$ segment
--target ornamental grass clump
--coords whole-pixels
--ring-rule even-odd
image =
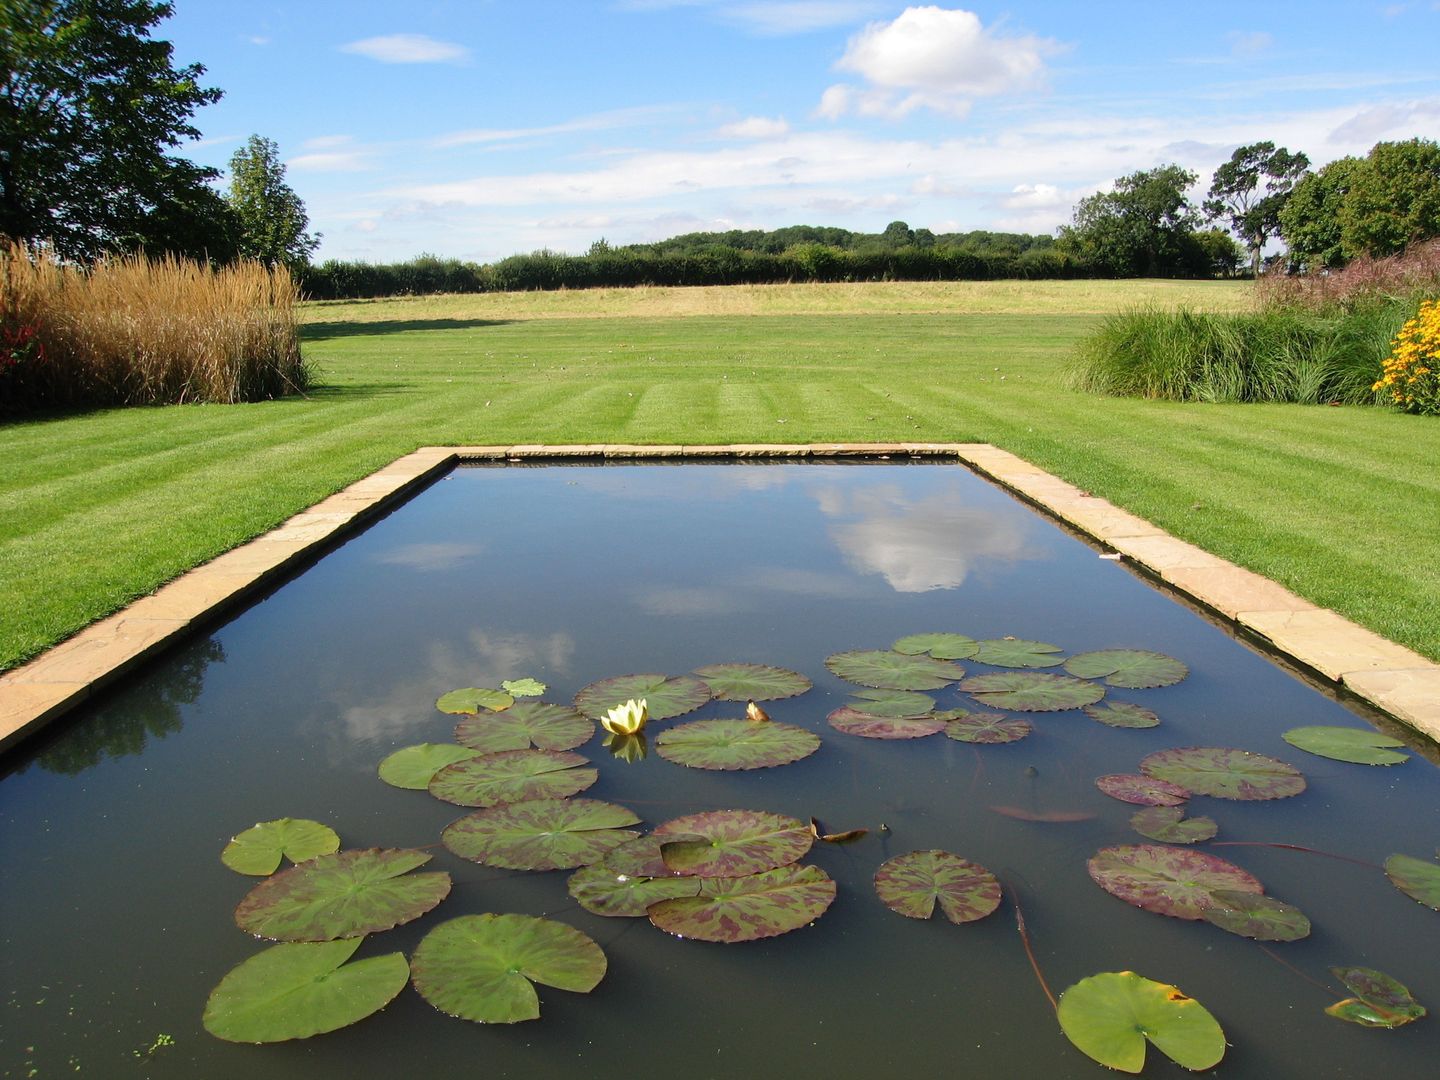
[[[1424,415],[1440,415],[1440,300],[1432,299],[1422,302],[1415,317],[1406,322],[1394,339],[1391,355],[1384,361],[1382,377],[1372,387],[1384,398],[1408,412]]]
[[[151,259],[141,255],[105,259],[88,266],[63,263],[47,252],[32,252],[17,243],[0,250],[0,411],[12,413],[36,409],[140,404],[231,403],[269,399],[305,390],[311,376],[300,354],[295,306],[299,296],[287,270],[247,261],[219,269],[170,257]]]

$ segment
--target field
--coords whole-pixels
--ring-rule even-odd
[[[1238,283],[1008,282],[670,289],[423,298],[312,305],[305,312],[305,354],[319,372],[309,397],[253,405],[160,407],[99,411],[0,426],[5,468],[0,485],[0,667],[10,666],[421,444],[632,442],[986,441],[1002,446],[1218,555],[1234,560],[1427,655],[1440,660],[1440,424],[1373,408],[1196,405],[1103,398],[1065,388],[1070,352],[1102,313],[1145,302],[1241,311],[1250,305],[1249,287]]]

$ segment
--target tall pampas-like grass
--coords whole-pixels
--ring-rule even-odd
[[[170,257],[152,259],[142,255],[108,258],[86,267],[62,263],[48,253],[13,244],[0,248],[0,410],[11,412],[47,408],[180,403],[230,403],[264,400],[304,391],[312,377],[299,348],[296,309],[298,290],[287,269],[247,261],[219,269]]]

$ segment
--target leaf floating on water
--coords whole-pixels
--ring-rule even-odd
[[[1084,711],[1090,718],[1114,728],[1135,729],[1147,729],[1160,725],[1159,717],[1153,712],[1138,705],[1124,702],[1108,702],[1104,704],[1085,705]]]
[[[695,669],[694,673],[706,683],[717,700],[738,701],[752,700],[763,701],[790,698],[804,693],[812,687],[811,680],[800,673],[774,666],[746,663],[727,663],[711,665]]]
[[[892,646],[893,651],[908,655],[927,653],[936,659],[949,660],[965,659],[974,656],[980,644],[977,640],[962,634],[941,632],[909,635],[898,640]]]
[[[1294,796],[1305,790],[1306,783],[1302,774],[1291,765],[1268,756],[1239,749],[1212,747],[1189,747],[1157,751],[1142,759],[1139,768],[1147,775],[1179,785],[1196,794],[1243,801],[1260,801]]]
[[[515,698],[524,697],[539,697],[545,693],[547,685],[532,678],[528,677],[516,680],[508,680],[502,681],[501,688]]]
[[[1038,668],[1058,666],[1063,662],[1062,651],[1058,646],[1042,642],[1013,638],[1001,638],[977,642],[977,649],[973,656],[976,661],[994,666],[1014,668]]]
[[[936,701],[928,695],[913,691],[874,689],[857,691],[847,707],[857,712],[873,716],[922,716],[932,711]]]
[[[1332,967],[1332,971],[1356,997],[1343,1000],[1325,1009],[1327,1014],[1338,1019],[1371,1027],[1396,1028],[1426,1015],[1427,1009],[1415,1000],[1409,989],[1390,976],[1378,970],[1360,967]]]
[[[1010,717],[1000,713],[984,713],[961,710],[952,710],[935,714],[935,718],[945,721],[944,733],[951,739],[962,742],[991,745],[1015,742],[1028,736],[1033,730],[1031,723],[1023,718]]]
[[[1148,776],[1136,774],[1113,774],[1097,778],[1095,782],[1097,788],[1105,794],[1120,801],[1145,806],[1178,806],[1187,801],[1191,793],[1181,786]]]
[[[704,841],[704,837],[682,834],[671,834],[664,836],[656,836],[652,834],[631,839],[613,849],[597,864],[617,873],[635,877],[651,877],[678,876],[664,863],[662,853],[662,842],[676,842],[681,840]]]
[[[745,876],[703,879],[699,896],[663,901],[648,908],[649,920],[658,928],[679,937],[722,943],[736,943],[777,936],[807,926],[823,915],[835,898],[836,884],[819,867],[788,865]]]
[[[821,745],[820,739],[810,731],[794,725],[772,722],[760,724],[744,719],[695,720],[663,732],[656,740],[656,751],[663,758],[691,768],[728,771],[757,769],[784,765],[803,759],[816,751]]]
[[[539,1018],[540,1010],[534,983],[578,993],[588,993],[601,981],[607,970],[606,956],[595,942],[579,930],[552,920],[523,915],[490,913],[457,918],[433,928],[417,946],[412,961],[414,987],[437,1011],[479,1023],[512,1023]]]
[[[1159,653],[1145,650],[1113,649],[1078,654],[1065,661],[1065,669],[1073,675],[1083,678],[1103,678],[1108,686],[1136,689],[1165,687],[1180,682],[1188,675],[1188,668],[1179,660]]]
[[[811,848],[813,838],[807,825],[799,820],[775,813],[746,810],[722,810],[693,814],[666,822],[655,829],[651,836],[662,844],[662,859],[671,872],[708,878],[739,877],[795,863]]]
[[[816,818],[810,817],[810,829],[813,838],[827,843],[844,844],[851,843],[868,835],[869,830],[865,828],[855,829],[837,833],[826,833]]]
[[[425,790],[434,774],[446,766],[477,755],[479,750],[452,743],[424,743],[398,749],[381,761],[378,770],[379,779],[392,786],[409,790]]]
[[[668,876],[648,877],[615,872],[603,862],[576,870],[566,883],[569,894],[582,908],[594,914],[607,917],[644,917],[650,905],[665,900],[699,895],[703,880],[697,877]]]
[[[1295,907],[1271,897],[1246,891],[1211,889],[1212,905],[1202,908],[1201,915],[1206,921],[1228,932],[1261,941],[1295,941],[1308,936],[1311,930],[1310,920]]]
[[[1384,867],[1388,878],[1399,890],[1418,902],[1433,909],[1440,910],[1440,864],[1403,854],[1393,854],[1385,860]]]
[[[1004,672],[979,675],[966,679],[959,688],[987,706],[1001,710],[1033,712],[1059,711],[1080,708],[1104,698],[1104,689],[1095,683],[1060,675],[1029,672]]]
[[[932,715],[901,717],[884,717],[865,714],[848,707],[842,707],[827,714],[827,721],[837,730],[845,734],[866,738],[896,740],[919,738],[935,734],[945,728],[946,722]]]
[[[1082,811],[1034,811],[1007,805],[992,805],[987,808],[992,812],[1018,820],[1043,823],[1076,823],[1095,819],[1095,814]]]
[[[589,741],[595,733],[596,728],[593,722],[569,706],[533,701],[523,701],[500,713],[467,716],[457,724],[454,734],[458,743],[484,753],[535,748],[556,751],[570,750]]]
[[[1164,843],[1189,844],[1211,839],[1219,832],[1214,820],[1206,816],[1186,817],[1184,807],[1160,805],[1147,807],[1135,813],[1130,820],[1131,827],[1143,836]]]
[[[583,798],[532,800],[482,810],[453,822],[442,831],[442,844],[457,856],[487,865],[519,870],[569,869],[598,862],[614,849],[639,835],[625,827],[639,823],[639,818],[626,808],[597,800]]]
[[[436,701],[436,707],[439,711],[451,714],[478,714],[482,709],[495,712],[509,708],[514,702],[514,698],[508,693],[498,690],[483,688],[465,688],[447,693]]]
[[[255,876],[267,876],[275,872],[284,856],[296,864],[320,855],[333,853],[340,848],[339,836],[326,825],[307,819],[295,819],[287,817],[257,824],[233,837],[222,851],[221,860],[229,868],[239,873]]]
[[[1211,895],[1216,889],[1262,894],[1263,889],[1259,881],[1238,866],[1205,852],[1158,845],[1115,845],[1102,849],[1088,861],[1087,868],[1093,881],[1121,900],[1146,910],[1183,919],[1196,920],[1203,918],[1203,910],[1217,903]]]
[[[437,798],[461,806],[493,806],[535,799],[559,799],[582,792],[594,784],[599,777],[596,768],[578,768],[588,764],[588,759],[573,752],[526,749],[479,755],[447,766],[437,772],[428,785],[429,792]]]
[[[358,937],[333,941],[277,944],[243,962],[227,973],[208,998],[202,1022],[209,1033],[225,1041],[260,1044],[306,1038],[348,1026],[382,1009],[403,990],[411,972],[403,954],[398,952],[346,964],[365,939]]]
[[[575,697],[575,707],[591,718],[604,717],[609,710],[632,700],[646,700],[650,720],[658,721],[675,717],[693,711],[708,702],[712,695],[710,687],[700,679],[686,675],[672,678],[662,674],[636,674],[607,678],[587,685]]]
[[[979,920],[993,913],[999,906],[1002,896],[999,880],[986,868],[951,853],[939,850],[923,850],[898,856],[884,862],[874,875],[874,886],[881,901],[892,910],[909,918],[926,919],[932,917],[937,901],[948,920],[957,924]]]
[[[1211,1069],[1222,1059],[1226,1047],[1225,1034],[1216,1020],[1201,1004],[1172,985],[1160,983],[1128,971],[1097,974],[1074,984],[1060,995],[1057,1015],[1064,1033],[1077,1048],[1104,1066],[1133,1074],[1143,1071],[1147,1041],[1182,1067],[1195,1071]]]
[[[964,676],[964,669],[958,664],[933,658],[927,655],[907,655],[888,650],[858,650],[834,654],[826,659],[825,665],[833,673],[843,679],[862,686],[881,689],[915,691],[942,688]]]
[[[1282,734],[1282,738],[1288,743],[1306,752],[1334,760],[1367,765],[1393,765],[1409,760],[1407,755],[1390,748],[1405,746],[1403,742],[1370,729],[1361,729],[1336,726],[1305,726],[1291,729]]]

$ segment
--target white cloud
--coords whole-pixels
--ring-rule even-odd
[[[1239,31],[1233,31],[1226,35],[1233,55],[1243,57],[1252,57],[1267,51],[1273,46],[1274,40],[1270,33],[1262,31],[1243,32]]]
[[[886,6],[876,0],[753,0],[743,3],[735,3],[731,0],[623,0],[619,5],[623,10],[640,11],[656,11],[680,8],[705,8],[713,10],[719,18],[758,35],[771,36],[793,35],[852,24],[875,15]]]
[[[248,38],[250,43],[259,46],[265,46],[271,43],[271,38],[260,35],[253,35]]]
[[[724,138],[757,139],[776,138],[789,134],[790,126],[784,118],[749,117],[742,120],[724,125],[718,129],[717,134]]]
[[[407,63],[452,63],[464,61],[469,55],[469,50],[457,44],[441,41],[421,34],[396,34],[362,39],[339,46],[340,51],[364,56],[386,63],[398,64]]]
[[[344,135],[331,135],[312,138],[301,145],[302,152],[285,160],[286,167],[297,171],[320,172],[357,172],[372,169],[373,151],[356,144],[352,136]]]
[[[1434,130],[1440,120],[1440,99],[1423,100],[1379,105],[1364,109],[1337,126],[1326,139],[1327,143],[1336,144],[1373,143],[1389,136],[1395,138],[1410,137],[1417,131],[1423,129]]]
[[[438,137],[431,142],[433,146],[444,148],[467,145],[513,142],[579,132],[598,131],[638,125],[674,112],[680,106],[673,104],[656,106],[642,106],[587,115],[553,124],[518,128],[481,128],[456,131]]]

